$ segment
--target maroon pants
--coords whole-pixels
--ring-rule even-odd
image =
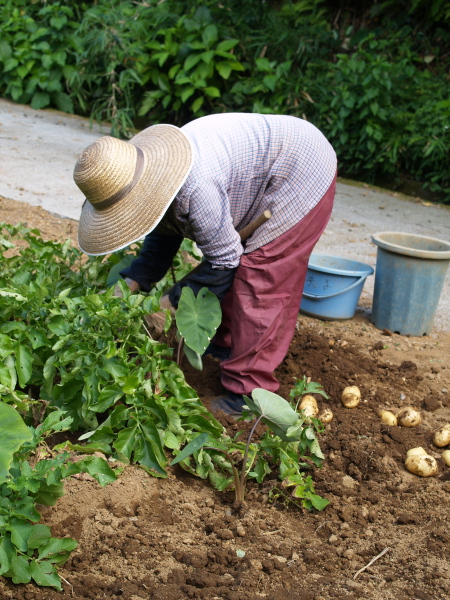
[[[273,374],[286,355],[294,334],[310,256],[331,215],[336,185],[336,177],[329,189],[317,205],[297,224],[276,239],[252,252],[243,255],[231,288],[222,301],[222,323],[214,339],[217,345],[231,348],[230,358],[221,364],[222,375],[221,382],[226,389],[239,394],[250,394],[254,388],[262,388],[276,393],[280,384]]]

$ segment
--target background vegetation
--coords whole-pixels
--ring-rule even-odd
[[[182,124],[205,114],[228,111],[289,114],[309,119],[325,133],[338,153],[340,175],[406,190],[409,183],[413,192],[428,190],[436,200],[450,203],[449,137],[450,115],[450,6],[447,0],[366,0],[357,5],[347,0],[249,0],[243,1],[115,0],[0,0],[0,95],[36,108],[53,107],[111,123],[111,134],[128,138],[134,130],[159,122]]]

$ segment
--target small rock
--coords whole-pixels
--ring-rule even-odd
[[[236,532],[239,537],[245,537],[246,535],[246,530],[242,525],[238,525],[236,528]]]
[[[335,535],[333,534],[329,537],[328,541],[330,544],[335,545],[339,542],[339,538]]]
[[[256,559],[251,559],[250,562],[251,567],[256,570],[258,571],[262,571],[263,569],[263,567],[262,562]]]

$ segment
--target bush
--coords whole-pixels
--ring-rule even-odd
[[[449,139],[448,61],[450,42],[448,6],[441,0],[372,2],[357,7],[343,0],[307,0],[279,3],[231,0],[223,4],[207,0],[186,5],[178,0],[138,4],[130,0],[98,0],[94,2],[71,3],[65,0],[5,0],[0,7],[1,34],[0,49],[0,94],[36,108],[53,107],[110,123],[112,136],[128,137],[136,130],[161,121],[180,126],[205,114],[230,111],[288,114],[306,118],[323,130],[337,151],[341,175],[392,187],[412,177],[443,201],[450,202],[450,187],[448,167]]]

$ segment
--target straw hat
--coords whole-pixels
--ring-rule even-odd
[[[127,142],[108,136],[102,137],[86,148],[77,161],[74,171],[74,181],[86,196],[79,222],[79,245],[84,252],[91,255],[101,255],[119,250],[142,238],[156,227],[186,179],[192,167],[192,150],[188,139],[180,129],[171,125],[155,125],[144,130]]]

